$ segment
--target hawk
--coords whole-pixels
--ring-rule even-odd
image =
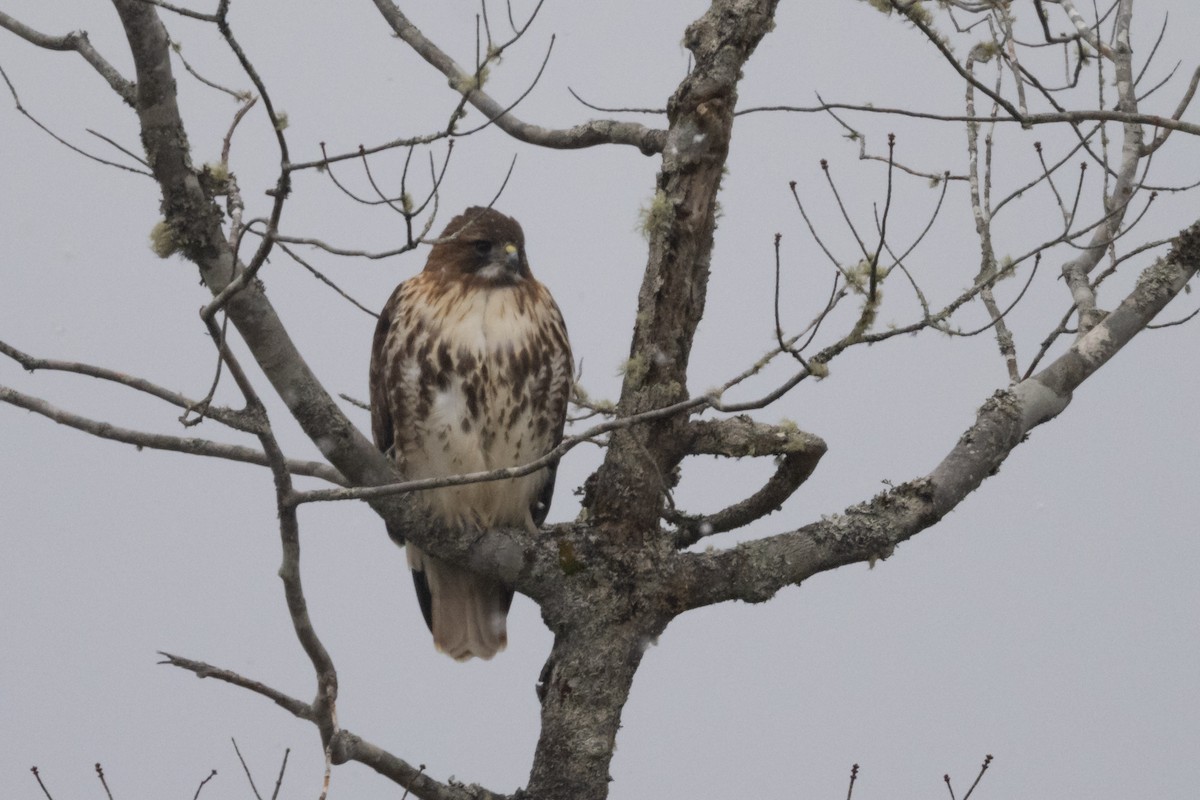
[[[450,222],[432,248],[422,272],[398,285],[381,312],[373,341],[370,370],[372,428],[375,444],[393,459],[406,479],[434,478],[522,465],[540,458],[561,441],[573,375],[572,358],[563,318],[549,291],[530,274],[522,228],[515,220],[490,208],[471,207]],[[409,543],[406,551],[419,603],[437,649],[459,660],[488,659],[507,645],[506,617],[514,591],[496,580],[435,558]],[[554,484],[553,466],[522,477],[427,490],[416,495],[432,521],[447,532],[515,527],[536,530],[548,513]],[[401,532],[389,531],[400,542]]]

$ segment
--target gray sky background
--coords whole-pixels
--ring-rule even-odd
[[[951,516],[870,570],[860,564],[819,576],[761,606],[724,605],[679,618],[646,657],[627,706],[612,768],[614,797],[843,797],[851,763],[863,765],[856,799],[938,797],[947,771],[961,797],[986,752],[997,757],[977,797],[1195,797],[1200,718],[1195,476],[1200,468],[1196,323],[1139,336]],[[268,471],[104,442],[8,406],[0,411],[0,773],[7,797],[40,797],[28,767],[37,764],[57,800],[100,796],[91,765],[102,762],[116,798],[190,798],[211,768],[219,770],[202,799],[250,797],[228,738],[236,737],[261,789],[272,786],[284,748],[292,748],[283,797],[316,797],[323,768],[316,731],[258,696],[156,664],[158,649],[224,666],[306,699],[314,677],[291,631],[276,571],[280,554]],[[207,299],[192,265],[152,255],[146,237],[159,216],[156,185],[72,155],[20,116],[0,100],[0,338],[35,355],[108,365],[198,397],[210,383],[215,353],[195,312]],[[456,664],[431,649],[401,553],[365,506],[342,504],[303,509],[304,578],[312,618],[340,670],[340,724],[434,774],[509,792],[525,782],[538,730],[534,682],[551,644],[533,603],[519,596],[510,615],[510,649],[490,663]],[[792,330],[805,326],[825,301],[832,270],[805,229],[786,186],[794,179],[825,240],[843,262],[858,260],[817,164],[827,157],[858,227],[867,232],[886,180],[828,116],[759,114],[738,118],[707,307],[692,359],[693,392],[737,374],[771,347],[772,235],[784,233],[784,318]],[[456,143],[436,229],[466,205],[489,202],[516,154],[514,176],[496,206],[523,222],[532,268],[562,305],[590,393],[615,399],[645,253],[637,212],[650,198],[658,162],[626,147],[549,153],[491,130]],[[807,382],[757,418],[790,418],[831,445],[816,475],[775,515],[712,546],[794,528],[932,469],[1007,376],[993,340],[924,334],[846,353],[823,382]],[[371,3],[234,2],[234,29],[288,119],[296,159],[319,158],[318,141],[336,152],[438,128],[456,101],[443,78],[391,36]],[[557,37],[547,72],[518,115],[545,126],[567,126],[597,115],[570,98],[566,86],[601,106],[662,107],[688,66],[681,33],[704,3],[548,2],[527,38],[491,74],[494,97],[515,98],[533,76],[553,32]],[[949,67],[915,31],[851,1],[781,4],[777,26],[747,66],[740,106],[837,100],[959,113],[964,92]],[[68,140],[111,158],[89,127],[139,150],[135,117],[77,55],[45,52],[0,31],[0,60],[31,113]],[[364,397],[372,321],[278,253],[262,273],[272,302],[329,390]],[[352,203],[319,174],[299,178],[282,231],[375,251],[403,241],[396,214]],[[180,434],[174,409],[78,376],[25,372],[3,360],[0,382],[113,424]],[[910,266],[933,303],[968,286],[979,265],[965,186],[959,182]],[[931,171],[965,171],[965,135],[959,125],[848,114],[876,153],[894,130],[901,161]],[[133,76],[115,14],[105,2],[11,0],[2,9],[49,34],[85,28],[102,54]],[[1181,59],[1189,76],[1200,24],[1193,0],[1138,1],[1134,49],[1144,59],[1166,12],[1171,19],[1149,86]],[[770,464],[689,461],[676,501],[685,510],[716,510],[758,488]],[[1070,303],[1057,271],[1071,251],[1056,249],[1011,319],[1023,366]],[[424,251],[376,262],[312,253],[310,261],[370,308],[424,263]],[[236,105],[175,65],[196,162],[214,161]],[[261,109],[238,129],[232,158],[251,216],[265,213],[276,157]],[[463,65],[473,60],[475,5],[457,0],[406,4],[413,21]],[[1041,186],[997,219],[998,251],[1016,254],[1055,234],[1058,213]],[[209,79],[249,88],[210,27],[164,15],[186,58]],[[1064,132],[998,130],[997,197],[1036,175],[1032,141],[1062,146]],[[908,243],[925,224],[938,196],[923,180],[898,177],[888,231]],[[1138,243],[1164,237],[1196,219],[1196,196],[1163,194],[1132,236]],[[1179,133],[1152,165],[1156,183],[1200,181],[1200,143]],[[599,462],[596,448],[578,448],[563,461],[551,520],[572,518],[578,507],[572,492]],[[400,792],[359,765],[334,771],[331,798],[398,797]],[[913,321],[920,308],[898,274],[886,284],[880,325]],[[276,402],[272,418],[291,456],[317,455]],[[1110,308],[1151,256],[1141,257],[1103,288],[1100,304]],[[736,392],[746,399],[777,385],[790,371],[784,363]],[[375,159],[375,177],[396,188],[403,154]],[[1169,114],[1183,88],[1179,77],[1143,108]],[[344,163],[338,177],[366,194],[362,170]],[[1194,294],[1168,307],[1168,320],[1195,309]],[[823,335],[826,342],[849,328],[850,307]],[[996,291],[1006,305],[1021,287],[1009,280]],[[229,438],[210,421],[191,434]],[[960,317],[965,328],[983,319],[974,307]]]

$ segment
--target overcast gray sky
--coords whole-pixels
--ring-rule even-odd
[[[997,758],[977,797],[1195,797],[1200,718],[1195,476],[1200,468],[1196,323],[1140,335],[959,509],[871,570],[861,564],[819,576],[763,605],[708,608],[676,620],[645,659],[626,708],[613,766],[613,797],[840,797],[854,762],[863,765],[856,799],[937,797],[948,771],[961,797],[986,752]],[[158,649],[224,666],[307,699],[312,673],[291,631],[278,579],[279,544],[268,471],[104,442],[6,405],[0,416],[0,775],[10,797],[41,796],[27,769],[37,764],[57,800],[99,796],[92,765],[103,762],[116,799],[189,797],[213,767],[203,799],[249,797],[229,737],[236,737],[261,789],[272,784],[285,748],[292,748],[283,797],[316,797],[323,765],[316,731],[257,696],[156,664]],[[68,153],[0,98],[0,338],[35,355],[99,363],[198,397],[209,384],[215,355],[195,312],[207,299],[191,264],[152,255],[146,237],[159,216],[156,185]],[[340,670],[339,722],[430,772],[508,792],[525,783],[538,730],[534,683],[551,644],[533,603],[519,596],[511,613],[509,650],[489,663],[456,664],[432,650],[400,551],[365,506],[343,504],[303,508],[304,576],[312,618]],[[771,346],[772,235],[784,233],[784,321],[802,328],[822,306],[832,274],[797,213],[786,183],[794,179],[826,242],[846,262],[855,252],[817,163],[827,157],[858,226],[867,231],[887,178],[828,116],[742,116],[735,127],[707,309],[692,358],[691,390],[701,391],[739,372]],[[615,400],[645,254],[637,210],[651,198],[657,161],[626,147],[552,153],[517,143],[494,129],[458,142],[441,195],[440,226],[463,206],[490,202],[515,154],[517,167],[497,207],[523,222],[532,268],[562,306],[588,391]],[[993,339],[921,335],[847,353],[823,382],[807,382],[759,418],[790,418],[831,445],[816,474],[777,514],[713,546],[794,528],[932,469],[1007,376]],[[441,77],[390,35],[372,4],[234,0],[234,29],[283,110],[297,159],[438,128],[457,99]],[[516,98],[557,34],[546,75],[518,112],[527,121],[563,127],[597,115],[569,97],[568,86],[599,106],[661,107],[688,67],[681,34],[705,3],[548,2],[525,41],[491,72],[494,97]],[[959,113],[964,92],[949,67],[916,32],[853,1],[781,4],[777,25],[747,67],[740,105],[838,100]],[[135,117],[77,55],[41,51],[0,30],[0,61],[30,112],[69,141],[117,158],[87,127],[138,150]],[[262,276],[286,326],[329,390],[363,397],[373,321],[277,253]],[[298,180],[281,229],[352,248],[387,249],[403,241],[398,216],[355,204],[313,172]],[[118,425],[181,434],[175,410],[78,376],[25,372],[0,360],[0,383]],[[979,262],[965,189],[959,183],[911,265],[927,293],[944,301],[970,283]],[[965,171],[965,136],[959,125],[848,115],[876,153],[894,130],[900,159],[931,172]],[[85,28],[102,54],[133,76],[115,13],[105,2],[8,0],[0,9],[49,34]],[[1148,86],[1180,60],[1190,76],[1200,24],[1193,0],[1139,0],[1133,47],[1144,58],[1168,10],[1170,23]],[[689,462],[676,501],[687,510],[714,510],[758,488],[770,464]],[[367,307],[380,307],[395,284],[421,268],[424,252],[376,262],[313,253],[312,262]],[[1070,250],[1054,250],[1012,320],[1023,365],[1069,305],[1057,271]],[[235,136],[232,163],[253,215],[265,213],[276,158],[265,117],[255,111]],[[175,64],[195,161],[215,161],[236,103],[191,79]],[[473,58],[475,3],[406,3],[413,20],[463,65]],[[249,88],[212,28],[164,15],[186,58],[209,79]],[[1056,208],[1035,190],[997,222],[998,251],[1017,254],[1053,234]],[[1063,131],[998,131],[997,197],[1036,175],[1032,141],[1062,145]],[[924,227],[938,196],[922,179],[898,179],[889,229],[907,243]],[[1195,196],[1163,194],[1134,234],[1139,242],[1164,237],[1196,219]],[[1152,182],[1200,181],[1200,143],[1179,134],[1153,163]],[[575,516],[573,490],[598,464],[599,451],[580,447],[563,460],[551,521]],[[331,798],[399,797],[395,788],[355,764],[334,771]],[[913,321],[920,307],[898,277],[886,285],[880,325]],[[291,456],[317,455],[277,403],[271,414]],[[1152,256],[1134,260],[1099,298],[1110,307]],[[1184,85],[1179,77],[1146,104],[1149,112],[1170,113]],[[376,178],[397,187],[402,153],[373,161]],[[784,364],[743,389],[747,398],[781,380]],[[337,168],[345,183],[370,191],[359,168]],[[1172,320],[1196,308],[1194,295],[1167,308]],[[1020,289],[1012,280],[996,290],[1003,305]],[[207,422],[194,435],[227,438]]]

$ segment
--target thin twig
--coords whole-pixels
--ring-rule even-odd
[[[364,410],[370,411],[370,405],[347,394],[343,393],[339,393],[339,397],[352,405]]]
[[[155,397],[183,409],[193,407],[199,402],[140,378],[112,370],[83,363],[33,357],[0,340],[0,353],[16,361],[25,369],[31,372],[39,370],[58,371],[82,375],[122,385]],[[209,417],[233,429],[245,432],[253,432],[255,423],[243,412],[223,407],[209,407]]]
[[[231,741],[241,765],[247,778],[254,795],[257,800],[263,800],[256,787],[250,770],[238,747],[236,740],[231,737]]]
[[[30,769],[47,800],[53,800],[53,799],[42,779],[40,776],[40,772],[38,766],[32,766]]]
[[[201,781],[193,797],[193,800],[198,800],[200,794],[205,785],[218,774],[216,769],[212,769],[209,775]]]
[[[151,4],[185,17],[212,23],[216,23],[218,19],[216,15],[205,14],[170,3],[165,0],[140,0],[143,2]]]
[[[270,800],[277,800],[279,795],[290,752],[290,748],[286,748],[282,761],[280,769],[272,796]]]
[[[0,66],[0,73],[12,96],[16,110],[36,126],[55,140],[72,151],[98,163],[133,173],[153,177],[150,172],[132,167],[100,157],[86,151],[62,138],[38,119],[22,105],[18,94],[14,86],[4,70]]]
[[[220,92],[227,94],[240,102],[243,102],[253,97],[250,93],[244,90],[240,91],[231,89],[215,82],[203,76],[195,69],[191,65],[182,54],[182,47],[180,43],[172,41],[171,48],[183,65],[186,71],[202,84]]]
[[[602,107],[589,102],[584,99],[572,88],[568,85],[567,90],[575,99],[587,108],[605,113],[636,113],[662,115],[667,113],[667,108],[640,108],[632,107],[610,108]]]
[[[886,231],[892,196],[894,161],[895,135],[889,132],[888,137],[888,157],[887,188],[885,206],[879,226],[879,243],[874,254],[870,259],[870,276],[868,302],[872,304],[876,303],[876,297],[878,266],[879,259],[886,241]]]
[[[109,800],[113,800],[113,796],[108,786],[101,764],[98,761],[95,765],[95,770]]]
[[[86,132],[100,139],[137,162],[149,168],[149,163],[141,156],[128,149],[109,137],[91,128],[85,128]]]
[[[973,792],[980,782],[984,774],[988,769],[993,759],[993,755],[987,754],[982,764],[979,773],[963,798],[963,800],[968,800]]]
[[[853,764],[851,772],[846,800],[852,800],[852,796],[859,770],[859,764]]]

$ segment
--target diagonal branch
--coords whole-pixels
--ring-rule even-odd
[[[465,787],[443,784],[425,774],[421,768],[415,767],[344,729],[340,729],[335,735],[331,745],[334,764],[356,761],[363,764],[407,787],[415,795],[426,800],[500,800],[501,796],[476,787]],[[267,698],[298,718],[312,721],[314,712],[311,705],[277,690],[263,683],[227,669],[161,651],[164,660],[158,663],[174,666],[191,672],[201,679],[210,678],[243,688]]]
[[[224,459],[262,466],[270,466],[267,454],[253,448],[190,437],[183,437],[139,431],[84,417],[61,409],[43,400],[0,385],[0,401],[37,413],[53,421],[102,438],[148,448]],[[334,468],[322,462],[287,459],[287,468],[295,474],[315,477],[344,486],[347,480]]]
[[[255,680],[247,678],[233,671],[212,666],[206,663],[159,651],[164,660],[157,663],[170,665],[193,672],[199,679],[211,678],[246,689],[269,699],[293,715],[302,719],[312,720],[312,709],[310,705]]]
[[[39,32],[0,11],[0,26],[10,31],[34,45],[45,49],[57,51],[75,51],[91,65],[109,84],[112,89],[130,106],[134,105],[135,95],[135,88],[133,83],[127,80],[93,48],[85,31],[77,31],[56,37]]]
[[[68,372],[87,376],[123,385],[165,401],[187,411],[198,406],[197,402],[182,395],[159,386],[141,378],[105,368],[82,363],[33,357],[0,340],[0,353],[13,359],[28,371],[44,370]],[[236,430],[253,433],[257,423],[242,412],[227,407],[211,407],[206,408],[206,416]]]
[[[648,128],[637,123],[608,120],[594,120],[566,129],[551,129],[529,124],[515,117],[508,108],[477,87],[474,77],[463,69],[448,55],[427,38],[400,10],[391,0],[374,0],[376,7],[398,37],[450,80],[452,86],[461,87],[466,100],[508,134],[523,142],[554,149],[575,149],[607,144],[635,145],[645,156],[661,152],[668,136],[666,131]]]

